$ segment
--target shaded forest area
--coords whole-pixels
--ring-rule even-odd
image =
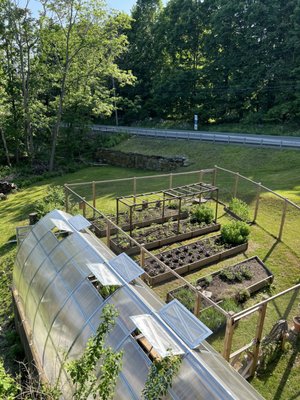
[[[130,124],[153,119],[160,120],[190,121],[193,115],[198,113],[200,124],[232,122],[267,123],[299,123],[300,114],[300,0],[294,0],[170,0],[163,6],[161,0],[138,0],[131,16],[118,12],[109,11],[101,0],[48,0],[42,3],[39,16],[33,17],[29,3],[22,8],[12,0],[0,0],[0,130],[3,146],[0,152],[2,164],[17,164],[23,159],[32,166],[36,161],[51,172],[56,165],[65,163],[91,150],[86,139],[89,124],[97,122]]]

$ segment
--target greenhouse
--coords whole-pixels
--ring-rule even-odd
[[[71,360],[80,357],[89,338],[96,333],[103,307],[107,304],[114,304],[119,313],[114,329],[109,336],[107,344],[117,351],[124,350],[123,361],[115,392],[115,399],[140,399],[152,361],[157,357],[164,357],[170,353],[178,355],[182,358],[180,369],[166,398],[171,399],[246,399],[263,399],[205,340],[212,332],[176,300],[164,305],[140,278],[144,270],[124,253],[117,256],[89,230],[90,222],[81,216],[73,216],[61,211],[54,210],[29,229],[27,234],[20,240],[13,277],[13,292],[18,329],[25,347],[33,359],[41,376],[54,385],[58,381],[65,400],[72,397],[73,387],[64,366],[64,359]],[[103,287],[115,288],[107,296],[107,291],[101,291]]]

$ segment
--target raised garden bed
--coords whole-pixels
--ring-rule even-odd
[[[256,256],[235,265],[223,269],[201,278],[197,281],[196,286],[200,291],[204,291],[209,297],[226,311],[238,312],[242,307],[239,300],[238,295],[246,290],[250,295],[262,289],[273,281],[273,275],[261,260]],[[203,299],[201,302],[201,312],[199,316],[200,320],[215,332],[224,327],[226,323],[226,318]],[[169,292],[166,299],[167,303],[176,298],[192,312],[194,311],[195,301],[195,293],[189,289],[185,284]]]
[[[220,230],[220,224],[215,223],[207,224],[204,223],[200,224],[197,223],[193,224],[188,220],[181,220],[180,227],[181,233],[177,233],[177,221],[163,225],[159,225],[145,229],[140,229],[132,234],[133,238],[147,249],[152,249],[161,247],[170,244],[186,240],[212,232]],[[123,241],[117,238],[112,238],[110,244],[111,249],[117,254],[125,252],[129,255],[133,255],[138,254],[140,250],[138,246],[132,246],[131,248],[128,240]]]
[[[201,278],[197,281],[196,286],[199,291],[205,291],[205,294],[209,296],[214,302],[219,302],[228,296],[231,297],[236,292],[241,289],[247,289],[250,295],[260,290],[266,286],[271,284],[274,277],[270,270],[266,266],[259,257],[255,256],[244,261],[229,267],[223,269]],[[176,297],[177,292],[181,294],[183,288],[188,289],[186,286],[181,286],[167,293],[167,303]]]
[[[139,212],[141,221],[133,222],[132,227],[133,229],[137,228],[141,228],[149,226],[153,224],[161,224],[173,218],[178,218],[178,210],[170,209],[166,208],[165,215],[166,216],[162,217],[157,215],[161,215],[161,212],[156,214],[151,212],[148,218],[143,217],[142,211]],[[98,219],[91,221],[93,226],[93,230],[97,237],[102,237],[106,236],[106,230],[107,224],[104,219]],[[130,225],[127,221],[128,218],[124,218],[126,222],[122,221],[119,225],[123,231],[130,231]],[[188,217],[188,211],[183,211],[180,215],[180,219],[184,219]],[[116,219],[115,216],[108,216],[112,222],[116,223]],[[110,230],[112,235],[117,233],[117,229],[114,228]]]
[[[218,262],[226,258],[242,252],[246,250],[248,246],[248,243],[244,243],[239,245],[233,245],[223,244],[221,241],[221,237],[219,235],[208,238],[158,254],[156,256],[159,260],[164,262],[168,266],[180,274],[184,274],[201,269],[203,267],[212,263]],[[170,271],[166,271],[164,266],[160,265],[153,258],[147,258],[145,262],[143,278],[146,281],[152,286],[174,278],[174,275]]]

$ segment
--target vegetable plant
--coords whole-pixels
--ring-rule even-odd
[[[234,197],[230,202],[228,207],[230,211],[231,211],[239,217],[244,221],[249,221],[250,217],[249,206],[243,201],[239,199]]]
[[[235,245],[237,245],[242,244],[247,242],[250,233],[250,229],[248,225],[244,222],[240,221],[234,221],[230,223],[225,225],[221,228],[221,239],[224,244]]]
[[[203,223],[209,224],[213,221],[214,217],[214,215],[213,211],[209,206],[205,205],[200,205],[195,207],[194,207],[191,212],[191,222],[196,223],[196,222],[201,223],[205,222]]]

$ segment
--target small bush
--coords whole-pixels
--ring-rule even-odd
[[[12,377],[6,373],[3,365],[1,359],[0,362],[0,398],[3,399],[10,400],[14,400],[16,397],[20,389],[19,385],[18,385]]]
[[[235,300],[239,303],[243,303],[247,301],[250,297],[250,293],[246,288],[242,288],[237,290],[235,296]]]
[[[64,209],[65,205],[65,200],[64,191],[62,187],[60,186],[49,186],[47,189],[46,195],[43,199],[39,200],[34,203],[34,211],[38,214],[38,218],[42,218],[46,214],[54,209]]]
[[[231,245],[237,245],[248,242],[247,241],[250,233],[250,229],[248,225],[244,222],[239,221],[235,221],[225,225],[221,228],[221,238],[223,243]]]
[[[200,223],[204,222],[203,223],[209,224],[213,221],[214,217],[214,215],[213,211],[209,206],[205,205],[201,205],[192,209],[191,214],[191,222],[196,223],[196,222]]]
[[[234,213],[244,221],[249,221],[250,217],[249,207],[246,203],[241,200],[237,198],[232,198],[232,199],[230,202],[228,207],[230,211],[231,211]]]

